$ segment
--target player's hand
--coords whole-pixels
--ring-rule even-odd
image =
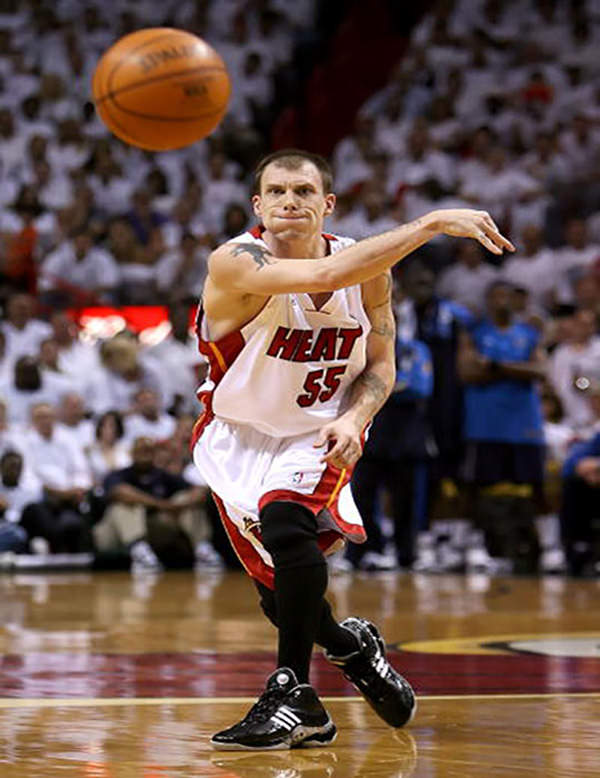
[[[320,461],[325,462],[339,469],[352,467],[358,460],[362,454],[361,435],[361,430],[350,420],[342,417],[322,427],[313,445],[317,449],[333,443],[330,449],[323,456]]]
[[[495,254],[501,255],[505,249],[512,252],[516,250],[513,244],[501,234],[497,226],[487,211],[464,209],[447,209],[433,212],[437,223],[439,232],[456,237],[466,237],[476,239],[489,251]]]

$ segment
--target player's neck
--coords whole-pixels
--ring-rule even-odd
[[[262,236],[273,256],[284,258],[317,258],[324,257],[327,253],[327,242],[320,233],[307,237],[296,237],[278,236],[267,230],[266,229]]]

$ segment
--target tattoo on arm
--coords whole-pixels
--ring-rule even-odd
[[[391,303],[392,282],[391,276],[388,272],[385,277],[385,288],[381,291],[381,295],[376,303],[369,305],[367,311],[371,324],[371,331],[376,334],[393,339],[395,338],[395,323]]]
[[[356,388],[367,396],[369,401],[376,403],[378,409],[383,405],[389,394],[388,388],[382,379],[374,373],[370,372],[364,372],[356,378],[355,384]]]
[[[395,323],[393,315],[387,309],[372,316],[371,323],[371,331],[374,333],[390,339],[395,339]]]
[[[273,264],[272,260],[273,258],[268,249],[257,244],[247,243],[238,243],[231,251],[231,253],[234,258],[243,254],[248,254],[256,264],[258,270],[269,264]]]

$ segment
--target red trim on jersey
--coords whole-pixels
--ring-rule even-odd
[[[209,377],[216,387],[244,347],[245,343],[241,330],[234,331],[216,341],[205,341],[201,335],[201,325],[204,314],[200,307],[197,314],[196,327],[199,351],[207,358],[209,365]],[[193,428],[190,445],[191,450],[195,446],[205,428],[214,418],[212,407],[212,391],[203,391],[198,393],[198,400],[204,404],[204,409],[197,418]]]
[[[212,409],[212,392],[200,392],[198,395],[198,399],[204,406],[204,408],[195,421],[193,427],[190,440],[190,451],[192,451],[206,428],[214,418],[214,413]]]
[[[231,520],[227,514],[225,506],[221,499],[216,493],[212,492],[213,497],[218,509],[220,517],[231,544],[235,552],[247,573],[253,578],[258,580],[270,589],[274,589],[274,572],[273,568],[266,564],[254,547],[241,533],[235,523]]]
[[[258,224],[249,230],[248,229],[249,234],[253,237],[257,239],[262,239],[262,234],[264,233],[265,229],[264,225]],[[322,237],[329,243],[331,241],[337,241],[338,237],[332,234],[328,233],[322,233]]]

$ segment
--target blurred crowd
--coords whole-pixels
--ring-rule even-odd
[[[251,225],[248,182],[256,157],[266,150],[279,96],[293,81],[294,51],[315,33],[318,0],[115,0],[108,6],[95,0],[0,0],[0,386],[0,499],[4,508],[0,551],[96,552],[107,565],[129,554],[139,568],[223,563],[210,540],[220,530],[207,491],[190,464],[187,443],[198,407],[193,394],[204,367],[189,331],[189,310],[201,291],[210,249]],[[422,17],[387,83],[360,108],[352,131],[331,152],[339,203],[327,229],[360,239],[442,207],[484,207],[518,248],[515,254],[498,259],[471,241],[437,238],[396,269],[394,293],[398,326],[396,390],[376,421],[354,479],[354,491],[369,532],[369,542],[333,562],[340,569],[511,570],[597,574],[600,570],[600,87],[600,6],[592,0],[439,0]],[[109,135],[90,103],[90,78],[99,56],[118,37],[143,26],[182,26],[206,39],[224,56],[235,86],[229,116],[210,138],[181,151],[156,154],[129,147]],[[172,332],[150,347],[126,330],[104,340],[83,339],[71,311],[90,305],[168,304]]]

